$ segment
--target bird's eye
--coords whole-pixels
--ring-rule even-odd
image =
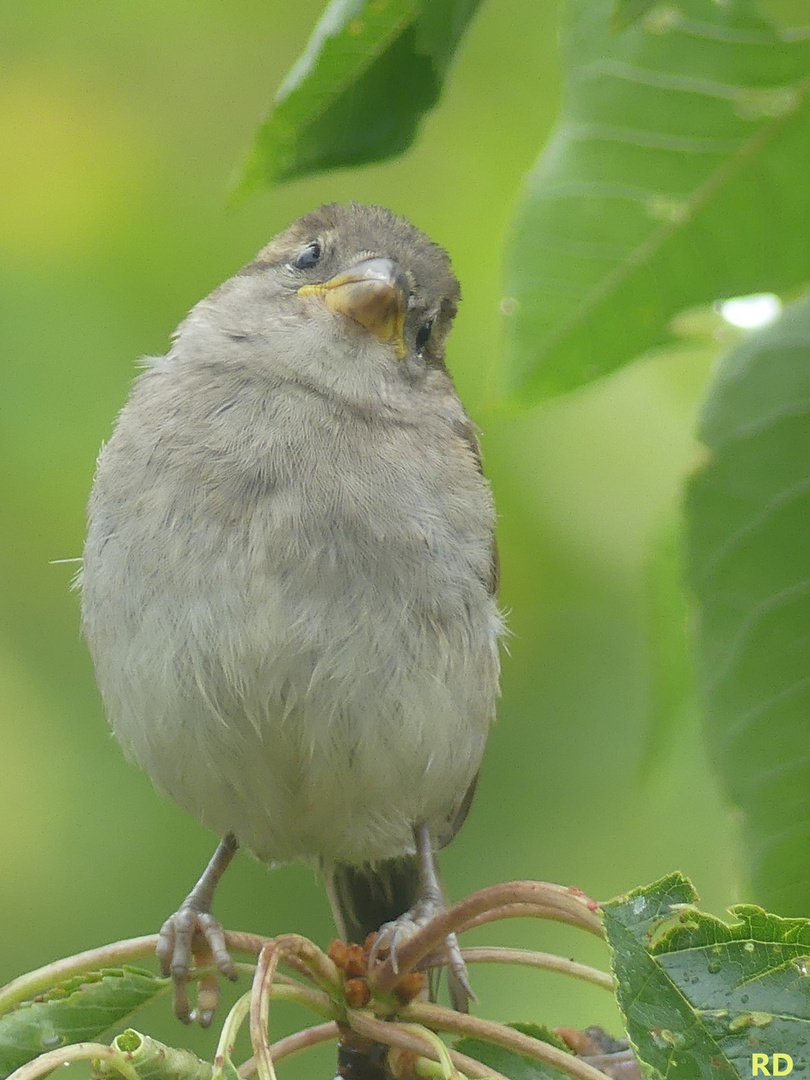
[[[322,249],[321,244],[317,241],[313,241],[294,259],[293,264],[297,269],[307,269],[316,265],[320,258],[322,253]]]
[[[417,350],[422,349],[427,343],[430,337],[433,325],[433,321],[431,318],[421,325],[417,332],[415,342]]]

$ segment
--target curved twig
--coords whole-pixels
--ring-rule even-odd
[[[394,972],[390,957],[372,975],[370,982],[382,993],[390,992],[400,974],[413,970],[425,956],[441,947],[448,934],[487,922],[516,915],[529,915],[571,923],[603,938],[602,922],[596,911],[597,904],[580,892],[549,883],[530,881],[516,881],[486,888],[453,905],[433,918],[429,923],[414,934],[397,952],[398,971]]]
[[[251,990],[249,1027],[251,1044],[260,1080],[277,1080],[268,1041],[268,1023],[270,999],[273,979],[279,960],[279,947],[272,943],[264,946],[259,956]]]
[[[331,998],[325,992],[302,985],[292,980],[283,980],[276,971],[270,993],[271,1000],[279,1000],[290,1001],[309,1009],[317,1015],[327,1020],[337,1019],[338,1013],[334,1006]],[[279,957],[279,963],[283,962],[283,957]]]
[[[611,992],[615,990],[614,978],[608,973],[590,966],[550,953],[513,948],[495,947],[469,947],[461,950],[462,956],[467,963],[491,963],[510,964],[554,971],[588,982]],[[440,956],[430,962],[431,967],[444,967],[447,961]]]
[[[400,1025],[405,1031],[409,1030],[419,1038],[425,1039],[435,1050],[444,1080],[466,1080],[450,1057],[449,1049],[438,1034],[423,1026],[418,1024],[405,1023]]]
[[[233,1051],[238,1033],[245,1018],[249,1014],[252,996],[249,991],[237,999],[228,1014],[222,1028],[215,1053],[212,1080],[220,1080],[225,1075],[226,1063],[230,1063],[230,1056]]]
[[[434,1004],[415,1002],[403,1008],[400,1015],[404,1019],[412,1020],[436,1030],[482,1039],[555,1067],[580,1080],[607,1080],[606,1074],[573,1055],[542,1041],[500,1024],[464,1014]]]
[[[331,1021],[326,1023],[308,1028],[294,1033],[271,1044],[269,1048],[272,1059],[276,1062],[301,1051],[311,1046],[338,1038],[340,1033],[337,1022]],[[237,1071],[241,1080],[250,1080],[256,1070],[256,1059],[252,1057],[241,1065]]]
[[[7,984],[0,991],[0,1015],[21,1002],[35,997],[51,987],[75,975],[102,967],[115,966],[153,955],[157,942],[157,935],[148,935],[113,943],[58,960],[20,976]]]
[[[479,926],[506,919],[523,917],[544,919],[564,923],[586,929],[601,937],[601,921],[598,929],[583,924],[580,913],[575,910],[571,911],[565,911],[556,906],[530,903],[509,903],[483,911],[463,923],[456,932],[460,934]]]
[[[268,1041],[269,1006],[272,997],[284,997],[312,1005],[316,1012],[332,1017],[331,1002],[340,985],[339,971],[333,961],[308,939],[300,935],[287,934],[268,941],[260,952],[250,994],[250,1035],[256,1069],[261,1080],[276,1080],[272,1051]],[[273,986],[278,963],[287,961],[294,956],[305,968],[308,975],[324,991],[314,991],[298,986]]]
[[[285,934],[272,939],[279,951],[279,961],[298,970],[300,965],[309,977],[323,990],[332,997],[338,993],[342,984],[341,974],[335,963],[309,939],[301,935],[293,934]]]
[[[371,1040],[411,1052],[434,1061],[438,1061],[438,1054],[430,1043],[405,1029],[399,1024],[374,1018],[369,1013],[353,1010],[348,1012],[348,1020],[353,1030]],[[476,1060],[451,1049],[448,1053],[455,1066],[463,1071],[467,1076],[476,1080],[508,1080],[504,1075]]]
[[[157,933],[107,944],[72,956],[60,959],[18,977],[0,989],[0,1015],[21,1002],[33,998],[68,978],[92,970],[125,964],[140,959],[149,959],[154,955],[158,939]],[[225,940],[230,950],[258,957],[263,946],[274,939],[239,931],[225,931]],[[286,953],[281,962],[296,972],[309,978],[313,977],[311,968],[297,956]]]
[[[121,1073],[125,1080],[139,1080],[137,1072],[124,1054],[108,1045],[91,1042],[81,1042],[57,1048],[38,1056],[11,1073],[7,1080],[31,1080],[51,1072],[60,1066],[74,1061],[85,1060],[102,1059]]]

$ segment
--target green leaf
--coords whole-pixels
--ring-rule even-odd
[[[189,1050],[171,1047],[132,1029],[127,1029],[113,1040],[113,1047],[125,1054],[141,1080],[210,1080],[214,1067],[208,1062],[202,1060]],[[110,1062],[102,1060],[97,1063],[93,1079],[120,1080],[120,1074]]]
[[[750,337],[723,360],[707,400],[699,433],[710,455],[689,485],[686,504],[689,533],[690,580],[699,604],[696,646],[707,713],[706,723],[713,760],[733,800],[744,812],[745,846],[757,898],[772,908],[794,914],[810,912],[810,785],[806,782],[810,750],[810,453],[810,298],[787,308],[777,321]]]
[[[783,919],[748,904],[731,909],[740,921],[731,925],[696,909],[693,886],[682,875],[675,874],[603,905],[605,927],[612,953],[619,1001],[637,1057],[668,1080],[731,1080],[734,1076],[751,1080],[752,1054],[789,1054],[797,1064],[805,1061],[810,1032],[810,920]]]
[[[95,1040],[102,1033],[167,989],[169,982],[141,969],[127,966],[83,974],[67,980],[31,1001],[22,1003],[0,1017],[0,1080],[41,1053],[69,1043]]]
[[[272,112],[259,130],[236,195],[248,195],[260,187],[324,170],[376,161],[402,153],[413,142],[421,116],[436,104],[455,51],[481,0],[332,0],[314,31],[308,45],[279,90]]]
[[[685,0],[657,5],[621,34],[610,33],[612,0],[573,0],[564,39],[566,86],[561,117],[525,187],[507,250],[506,288],[507,338],[500,389],[505,399],[526,404],[582,385],[667,342],[671,318],[686,308],[753,292],[791,290],[810,277],[810,184],[797,182],[807,164],[810,141],[810,36],[787,36],[756,12],[751,0]]]
[[[520,1054],[512,1050],[475,1038],[464,1038],[454,1042],[453,1049],[477,1060],[512,1080],[568,1080],[567,1074],[554,1067]],[[545,1027],[532,1024],[514,1023],[507,1026],[570,1053],[565,1043]]]

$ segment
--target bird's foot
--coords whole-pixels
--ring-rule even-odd
[[[163,975],[172,977],[174,1013],[186,1025],[197,1020],[202,1027],[208,1027],[219,1002],[219,985],[215,975],[202,978],[197,989],[197,1009],[192,1009],[188,994],[188,983],[192,966],[215,965],[221,974],[234,982],[238,977],[235,965],[228,951],[222,925],[210,912],[188,900],[161,926],[156,953]]]
[[[398,951],[416,932],[424,927],[436,916],[445,910],[444,898],[431,896],[419,900],[411,909],[395,920],[384,924],[380,929],[370,951],[369,958],[370,967],[383,953],[389,957],[394,974],[399,974]],[[470,984],[467,968],[455,932],[445,936],[444,947],[448,970],[448,986],[452,1003],[455,1010],[467,1013],[470,1003],[477,1000]]]

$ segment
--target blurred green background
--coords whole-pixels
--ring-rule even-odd
[[[107,730],[78,624],[78,596],[69,589],[75,566],[50,563],[79,556],[95,455],[127,393],[138,356],[165,352],[171,331],[192,304],[246,261],[284,224],[323,201],[355,199],[382,203],[407,216],[450,250],[465,294],[448,358],[463,398],[482,429],[485,460],[501,516],[502,598],[512,632],[504,662],[503,696],[473,812],[442,864],[452,897],[509,878],[540,878],[573,884],[602,899],[677,868],[691,876],[706,906],[719,912],[738,897],[734,825],[709,773],[694,716],[685,708],[651,765],[648,752],[656,695],[649,662],[655,646],[646,586],[651,549],[676,512],[681,481],[695,461],[694,416],[712,357],[697,347],[647,361],[577,395],[520,415],[499,415],[487,393],[499,344],[500,250],[520,184],[553,121],[559,98],[556,2],[488,0],[468,36],[440,107],[427,121],[416,147],[395,162],[292,184],[226,212],[228,186],[274,93],[322,10],[321,0],[131,0],[129,4],[35,2],[0,6],[0,394],[2,454],[0,684],[0,983],[44,962],[113,940],[153,932],[182,899],[213,849],[214,839],[152,788],[147,778],[125,762]],[[241,854],[220,889],[216,910],[227,926],[267,933],[298,931],[325,945],[333,934],[326,898],[310,870],[297,866],[269,872]],[[607,994],[554,977],[481,968],[473,973],[482,1016],[573,1025],[618,1024]],[[602,946],[556,926],[500,923],[477,937],[493,943],[526,944],[606,965]],[[159,1037],[212,1053],[214,1032],[185,1035],[164,1001],[137,1024]],[[333,1049],[284,1065],[287,1076],[328,1075]],[[305,1018],[280,1006],[273,1016],[280,1033]]]

